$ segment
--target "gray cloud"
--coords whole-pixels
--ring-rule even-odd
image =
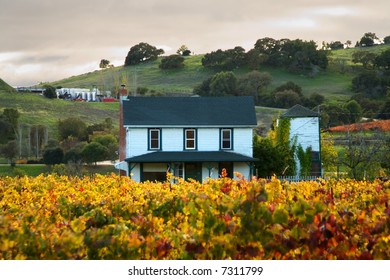
[[[180,45],[185,44],[196,53],[206,53],[220,48],[225,49],[240,45],[247,49],[252,48],[257,39],[265,37],[313,40],[318,42],[339,40],[356,42],[366,32],[374,32],[380,37],[390,35],[390,24],[387,19],[390,2],[386,0],[361,1],[353,0],[340,1],[330,0],[298,0],[294,1],[276,0],[257,1],[253,0],[200,0],[194,1],[172,0],[163,1],[159,0],[55,0],[0,0],[0,77],[11,84],[24,85],[41,80],[50,81],[96,69],[101,58],[106,58],[118,65],[122,64],[129,48],[140,42],[146,42],[158,46],[166,46],[173,54]]]

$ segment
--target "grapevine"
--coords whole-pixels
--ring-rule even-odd
[[[0,259],[225,259],[390,259],[390,253],[390,183],[381,181],[323,180],[292,183],[254,178],[248,181],[238,175],[238,181],[228,178],[210,179],[203,183],[170,178],[164,183],[148,182],[138,183],[128,178],[112,174],[81,178],[53,175],[41,175],[37,177],[0,177]]]

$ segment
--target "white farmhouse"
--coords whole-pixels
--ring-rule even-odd
[[[319,113],[316,112],[297,104],[282,114],[280,118],[285,119],[290,119],[290,141],[296,140],[296,144],[301,146],[305,151],[309,147],[311,147],[311,176],[322,177],[321,159],[320,128],[320,120]],[[297,176],[299,175],[300,163],[298,159],[296,159],[297,169],[296,167]]]
[[[253,97],[129,97],[123,99],[121,105],[123,113],[121,123],[122,132],[120,133],[122,138],[120,162],[115,166],[122,170],[136,181],[165,181],[167,171],[179,177],[201,181],[211,178],[219,178],[222,169],[226,169],[229,177],[234,177],[237,171],[249,180],[253,173],[253,148],[252,144],[253,129],[257,124]]]

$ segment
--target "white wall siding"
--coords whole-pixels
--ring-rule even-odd
[[[319,123],[319,118],[315,117],[309,117],[305,118],[299,118],[291,119],[290,124],[290,139],[293,139],[296,135],[297,139],[297,143],[301,145],[304,150],[311,145],[312,151],[319,151],[320,149],[319,144],[320,146]]]
[[[148,152],[148,131],[147,129],[139,128],[131,128],[133,129],[128,129],[126,135],[126,157],[132,157],[144,154]]]
[[[162,150],[165,151],[181,151],[183,150],[184,138],[184,133],[182,128],[163,128],[162,131],[161,139],[162,143]]]
[[[136,164],[130,172],[130,174],[129,174],[131,178],[132,179],[137,182],[140,182],[141,180],[141,171],[140,164]],[[130,164],[133,165],[133,163]]]
[[[249,176],[250,171],[250,167],[247,163],[243,162],[238,162],[240,163],[234,163],[234,172],[237,172],[244,176],[245,179],[252,179]],[[234,178],[234,179],[238,179],[235,175]]]
[[[252,157],[253,153],[253,130],[250,128],[235,128],[233,131],[233,138],[234,152],[248,156]]]
[[[217,128],[199,128],[198,131],[198,142],[197,140],[198,146],[198,150],[201,151],[218,151],[220,148],[219,139],[220,141],[220,134],[219,136],[220,130]]]
[[[203,163],[202,166],[202,180],[203,182],[207,180],[209,178],[213,179],[217,179],[219,177],[218,170],[218,163]],[[209,168],[211,168],[210,170],[209,172]]]

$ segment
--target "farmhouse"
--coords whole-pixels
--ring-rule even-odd
[[[322,176],[321,160],[320,155],[321,150],[320,139],[320,114],[298,104],[289,109],[285,113],[280,116],[281,119],[288,119],[290,123],[289,139],[291,143],[294,142],[304,150],[311,148],[311,165],[310,176],[314,176],[318,177]],[[297,156],[295,157],[296,165],[296,176],[301,176],[300,171],[301,169],[300,162]]]
[[[175,176],[185,179],[193,179],[201,182],[209,178],[218,178],[224,168],[229,177],[235,177],[235,172],[238,172],[248,179],[253,175],[253,162],[257,160],[252,157],[252,145],[253,129],[257,124],[253,98],[249,97],[123,97],[121,103],[121,125],[120,162],[115,166],[137,181],[166,181],[166,173],[170,172]]]

